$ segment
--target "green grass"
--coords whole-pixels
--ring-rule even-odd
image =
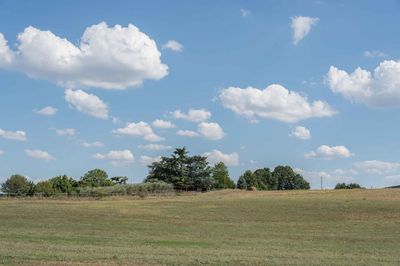
[[[174,265],[178,264],[191,265],[205,264],[224,265],[357,265],[400,265],[400,190],[387,190],[252,192],[230,191],[211,192],[203,194],[156,198],[136,199],[127,197],[96,200],[84,199],[25,199],[0,199],[0,264],[67,265]]]

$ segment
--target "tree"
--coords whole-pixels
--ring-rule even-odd
[[[237,187],[241,189],[251,189],[252,187],[257,188],[258,188],[258,183],[254,175],[251,170],[247,170],[239,177]],[[239,184],[239,180],[240,182],[242,184]]]
[[[362,188],[359,184],[355,183],[345,184],[347,183],[337,183],[334,189],[358,189]]]
[[[217,189],[225,189],[229,188],[231,189],[235,188],[235,184],[234,184],[233,180],[230,179],[228,170],[226,166],[223,162],[221,162],[217,164],[212,168],[212,175],[214,183],[214,187]]]
[[[8,195],[13,196],[29,196],[33,194],[33,190],[34,186],[33,182],[28,181],[27,178],[21,175],[16,174],[14,175],[13,175],[4,182],[1,187],[1,190]]]
[[[124,176],[114,176],[116,177],[112,177],[111,180],[114,184],[126,184],[128,180],[128,177]]]
[[[310,187],[309,183],[299,174],[295,173],[291,167],[289,166],[276,166],[272,175],[275,179],[276,177],[277,185],[277,189],[280,190],[306,189],[309,189]]]
[[[242,174],[242,176],[240,176],[237,182],[237,187],[238,189],[247,190],[248,188],[248,186],[245,178]]]
[[[45,197],[49,197],[54,195],[56,194],[56,190],[54,189],[53,184],[50,180],[46,180],[48,181],[43,181],[39,182],[36,184],[34,189],[36,195],[40,195]]]
[[[104,170],[98,169],[94,169],[89,171],[82,176],[80,181],[80,185],[84,187],[98,187],[111,186],[115,184],[109,179],[108,178],[108,174]]]
[[[161,157],[160,161],[152,163],[149,167],[149,173],[145,180],[147,182],[162,181],[168,183],[173,184],[174,188],[180,190],[209,190],[212,186],[211,170],[205,156],[189,156],[186,148],[177,148],[170,157]]]
[[[276,190],[277,186],[277,182],[276,177],[273,176],[269,168],[263,168],[261,169],[257,169],[253,174],[255,177],[257,184],[257,189],[262,190]]]
[[[65,193],[69,195],[70,195],[76,191],[78,186],[78,182],[72,178],[65,175],[61,175],[63,176],[57,176],[50,179],[49,181],[51,181],[55,190],[60,193]]]

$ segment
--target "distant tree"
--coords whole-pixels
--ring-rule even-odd
[[[258,189],[259,183],[254,174],[250,170],[246,170],[239,178],[237,187],[241,189],[250,189],[253,187]],[[242,183],[240,184],[239,185],[239,180]],[[245,187],[244,185],[245,183]]]
[[[111,180],[114,184],[126,184],[128,180],[128,177],[124,176],[114,176],[116,177],[112,177]]]
[[[235,188],[235,186],[234,181],[230,179],[228,170],[226,166],[223,162],[221,162],[217,164],[212,168],[212,176],[214,183],[214,188],[219,189],[231,189]]]
[[[65,193],[69,195],[70,195],[75,192],[76,192],[78,186],[78,182],[72,178],[65,175],[61,175],[63,176],[57,176],[50,179],[49,181],[51,181],[53,185],[53,187],[57,193]]]
[[[277,188],[277,181],[276,177],[273,176],[269,168],[261,168],[263,169],[258,169],[254,171],[253,176],[254,174],[257,184],[257,189],[262,190],[276,190]]]
[[[240,176],[237,182],[237,187],[238,189],[247,190],[248,188],[248,186],[245,178],[242,174],[242,176]]]
[[[46,180],[48,181],[42,181],[37,183],[34,188],[35,194],[36,195],[40,195],[45,197],[49,197],[54,195],[56,194],[56,190],[54,189],[53,184],[50,180]]]
[[[289,166],[276,166],[272,174],[272,176],[276,179],[277,183],[277,189],[280,190],[306,189],[309,189],[310,187],[309,183],[299,174],[295,173],[291,167]]]
[[[34,188],[34,184],[25,177],[21,175],[16,174],[14,175],[13,175],[4,182],[1,186],[1,190],[6,194],[12,196],[29,196],[33,194]]]
[[[350,184],[342,183],[337,183],[334,189],[358,189],[362,188],[359,184],[355,183],[348,183]]]
[[[98,169],[94,169],[89,171],[82,176],[80,181],[80,185],[84,187],[100,187],[111,186],[115,184],[108,178],[108,174],[104,170]]]

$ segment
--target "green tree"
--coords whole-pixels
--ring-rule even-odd
[[[337,183],[334,189],[358,189],[362,188],[359,184],[355,183],[345,184],[347,183]]]
[[[269,168],[263,168],[261,169],[257,169],[253,174],[255,177],[257,184],[257,189],[262,190],[276,190],[277,188],[277,182],[276,177],[273,176]]]
[[[273,177],[276,178],[277,182],[277,189],[280,190],[306,189],[309,189],[310,187],[309,183],[299,174],[295,173],[291,167],[289,166],[277,166],[272,174]]]
[[[111,180],[114,184],[126,184],[128,180],[128,177],[124,176],[114,176],[116,177],[112,177]]]
[[[1,186],[1,190],[6,194],[12,196],[30,196],[32,195],[34,190],[34,186],[33,182],[28,181],[27,178],[21,175],[16,174],[14,175],[13,175],[4,182]]]
[[[48,181],[43,181],[39,182],[35,185],[34,192],[35,190],[35,195],[40,195],[45,197],[49,197],[54,195],[56,194],[56,190],[54,189],[53,184],[50,180],[46,180]]]
[[[241,189],[250,189],[253,187],[258,189],[259,183],[256,178],[254,174],[250,170],[246,170],[239,178],[238,182],[238,186],[237,187]],[[245,187],[241,185],[239,187],[239,179],[244,184],[243,180],[245,181],[246,187]]]
[[[237,182],[237,187],[238,189],[247,190],[248,188],[248,186],[245,178],[242,174],[242,176],[240,176]]]
[[[74,194],[72,193],[76,192],[78,186],[78,182],[72,178],[65,175],[61,175],[63,176],[57,176],[50,179],[49,181],[51,181],[53,185],[53,188],[59,193],[65,193],[69,195]]]
[[[212,175],[214,183],[214,187],[217,189],[225,189],[229,188],[231,189],[235,188],[235,184],[234,184],[233,180],[230,179],[229,173],[227,167],[223,162],[219,162],[219,163],[215,165],[212,169]]]
[[[84,187],[100,187],[111,186],[115,184],[108,178],[108,175],[106,171],[99,169],[94,169],[89,171],[82,176],[80,181],[80,185]]]

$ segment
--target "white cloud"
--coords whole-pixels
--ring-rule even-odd
[[[223,138],[225,134],[223,130],[220,126],[220,125],[216,123],[211,123],[203,122],[198,125],[198,131],[200,134],[202,136],[207,139],[214,140],[218,140]]]
[[[167,150],[172,149],[172,147],[167,145],[157,144],[148,144],[146,145],[139,145],[139,149],[140,148],[151,151],[156,151]]]
[[[293,31],[293,37],[292,35],[293,43],[295,45],[301,40],[308,35],[310,31],[312,26],[317,24],[319,22],[319,18],[313,17],[297,16],[291,18],[291,27]]]
[[[160,156],[154,157],[146,156],[144,155],[140,157],[140,163],[144,165],[149,165],[153,163],[153,162],[157,162],[161,160],[161,157]]]
[[[50,106],[47,106],[39,110],[34,110],[35,113],[41,115],[51,116],[56,114],[58,110],[56,110],[58,109]]]
[[[369,106],[379,107],[400,106],[400,61],[385,60],[376,67],[372,73],[359,67],[354,72],[350,74],[333,66],[331,66],[327,74],[326,79],[327,83],[332,91],[341,95],[345,98],[353,102],[359,103],[363,103]]]
[[[80,145],[87,148],[94,147],[102,147],[105,145],[102,142],[98,141],[91,142],[83,141],[79,144],[82,144]]]
[[[353,154],[344,146],[333,146],[321,145],[314,151],[312,151],[308,153],[306,153],[306,157],[309,158],[332,159],[339,158],[347,158],[353,156]]]
[[[311,138],[311,135],[310,130],[302,126],[298,126],[291,132],[290,136],[296,137],[296,138],[304,140],[307,140]]]
[[[162,46],[163,49],[167,49],[171,50],[175,52],[179,52],[183,51],[183,45],[178,42],[174,40],[170,40]]]
[[[288,90],[282,86],[277,84],[273,84],[262,90],[251,87],[244,89],[236,87],[230,87],[222,90],[218,97],[224,107],[233,111],[237,114],[246,116],[250,119],[254,119],[256,117],[273,119],[290,123],[294,123],[304,119],[315,117],[329,117],[337,113],[325,102],[321,101],[315,101],[310,103],[306,97],[297,92]]]
[[[152,126],[156,128],[160,128],[165,129],[175,128],[175,125],[169,121],[158,119],[154,121],[153,120]]]
[[[116,166],[125,164],[130,163],[134,161],[134,156],[130,150],[115,150],[117,151],[112,150],[107,153],[103,154],[99,153],[94,154],[93,157],[94,158],[98,160],[106,160],[110,161],[110,163]]]
[[[191,137],[196,137],[200,135],[197,132],[189,130],[178,130],[176,134],[180,136]]]
[[[87,114],[94,117],[104,119],[108,119],[108,107],[106,103],[105,103],[99,98],[93,94],[89,94],[81,90],[65,89],[65,100],[79,111]]]
[[[204,109],[188,109],[190,110],[186,113],[185,113],[180,110],[178,110],[171,112],[171,115],[176,119],[180,119],[187,120],[193,122],[202,122],[206,121],[211,118],[212,113]]]
[[[246,17],[250,15],[251,13],[251,11],[243,8],[240,9],[240,10],[242,17]]]
[[[32,150],[28,149],[24,151],[26,152],[26,154],[30,157],[47,161],[50,161],[55,160],[55,157],[54,157],[47,152],[46,151],[38,150]]]
[[[26,133],[23,131],[6,131],[2,129],[0,129],[0,137],[2,137],[6,139],[16,140],[20,141],[24,141],[28,138],[26,138]]]
[[[111,131],[115,134],[120,135],[138,136],[142,136],[145,140],[153,142],[161,141],[165,139],[164,138],[154,133],[151,127],[148,123],[141,121],[137,123],[127,123],[124,128],[119,128],[115,130]]]
[[[72,128],[67,128],[65,129],[56,129],[56,133],[59,135],[66,136],[74,136],[76,134],[76,130]]]
[[[365,161],[359,162],[354,163],[354,166],[361,171],[368,173],[377,174],[386,174],[395,172],[399,170],[400,170],[400,163],[388,162],[376,160],[369,160]]]
[[[218,150],[215,149],[210,152],[207,152],[202,155],[205,156],[206,156],[209,163],[213,165],[218,163],[221,162],[222,162],[229,166],[235,166],[239,164],[239,155],[235,152],[230,154],[226,154]]]
[[[389,56],[385,53],[381,51],[377,50],[373,50],[371,51],[367,50],[365,51],[364,51],[363,55],[366,57],[372,58],[381,57],[381,58],[383,57],[387,57]]]
[[[118,26],[110,27],[104,22],[86,28],[77,46],[64,38],[58,37],[50,31],[43,31],[30,26],[18,35],[17,51],[11,51],[8,47],[2,34],[0,38],[0,66],[21,71],[31,77],[49,80],[53,81],[60,85],[70,87],[92,87],[108,89],[123,89],[140,85],[146,79],[159,80],[168,74],[168,67],[160,62],[161,54],[157,47],[156,43],[134,25],[130,24],[126,27]]]

